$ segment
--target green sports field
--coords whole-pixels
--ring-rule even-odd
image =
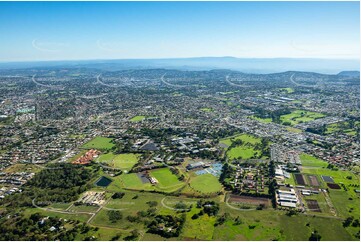
[[[302,153],[301,155],[300,153],[300,158],[302,165],[302,166],[307,167],[322,167],[326,168],[328,164],[327,162],[317,158],[310,155],[309,155]]]
[[[149,173],[151,173],[151,176],[155,177],[158,181],[159,182],[158,186],[161,187],[165,188],[167,187],[171,187],[183,184],[181,181],[179,181],[177,176],[172,173],[169,169],[170,168],[163,168],[159,169],[153,170]]]
[[[193,189],[202,193],[212,193],[220,191],[222,187],[223,186],[219,183],[218,178],[210,174],[205,174],[194,177],[191,181],[190,184],[190,185]]]
[[[114,147],[115,143],[114,145],[111,141],[113,140],[110,138],[102,137],[98,136],[83,145],[82,148],[87,149],[94,149],[105,150],[109,150]]]

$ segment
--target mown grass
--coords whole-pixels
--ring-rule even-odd
[[[109,167],[118,168],[124,170],[130,170],[138,161],[140,156],[139,154],[131,153],[127,153],[116,155],[111,152],[104,154],[100,155],[97,161],[105,163],[107,163]]]
[[[299,155],[302,165],[302,166],[311,167],[322,167],[326,168],[328,164],[327,162],[312,156],[304,153],[303,153]]]
[[[222,185],[219,183],[218,178],[210,174],[204,174],[195,177],[191,179],[190,184],[191,187],[195,190],[202,193],[212,193],[220,191],[222,189]]]
[[[173,186],[181,184],[182,182],[178,180],[177,176],[172,173],[169,169],[170,168],[163,168],[159,169],[153,170],[151,172],[151,176],[155,177],[158,181],[160,186],[165,187]]]
[[[108,150],[114,147],[115,143],[114,145],[111,141],[113,140],[110,138],[102,137],[98,136],[88,142],[82,146],[82,148],[87,149],[93,149]]]

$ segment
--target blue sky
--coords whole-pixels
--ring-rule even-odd
[[[0,2],[0,61],[72,60],[87,59],[163,58],[213,56],[223,56],[267,58],[286,57],[341,58],[359,58],[360,48],[360,9],[359,2]]]

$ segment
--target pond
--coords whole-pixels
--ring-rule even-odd
[[[107,187],[112,181],[112,180],[103,176],[99,178],[95,184],[98,186],[105,187]]]

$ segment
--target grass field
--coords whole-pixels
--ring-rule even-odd
[[[101,162],[107,163],[110,166],[115,168],[119,168],[123,170],[129,170],[138,162],[140,155],[138,154],[131,153],[127,153],[116,155],[110,152],[110,153],[103,154],[99,156],[98,161]]]
[[[133,122],[138,122],[143,120],[147,117],[145,116],[135,116],[131,118],[130,121]]]
[[[182,231],[181,236],[182,240],[212,240],[214,229],[215,217],[210,217],[206,214],[202,216],[195,220],[190,219],[194,214],[199,212],[199,209],[193,209],[191,212],[187,213],[186,222]]]
[[[102,137],[98,136],[88,142],[82,146],[82,148],[87,149],[95,149],[104,150],[108,150],[114,147],[114,144],[110,142],[113,140],[110,138]]]
[[[240,134],[242,135],[238,135],[224,139],[220,140],[220,143],[229,146],[231,146],[232,142],[238,140],[242,140],[243,144],[239,146],[234,147],[228,150],[226,154],[229,159],[239,159],[237,158],[244,159],[249,159],[256,156],[261,152],[259,151],[254,149],[254,146],[261,143],[261,139],[247,134]],[[264,158],[266,157],[261,157]]]
[[[319,159],[310,155],[309,155],[302,153],[301,155],[300,153],[300,158],[302,165],[302,166],[309,167],[322,167],[326,168],[328,164],[327,162]]]
[[[210,174],[203,174],[205,175],[200,175],[193,178],[192,179],[190,183],[190,185],[193,189],[202,193],[212,193],[220,191],[222,187],[217,178],[214,176]]]
[[[169,169],[170,168],[162,168],[160,169],[153,170],[149,173],[151,173],[151,176],[155,177],[157,179],[159,183],[157,185],[160,187],[164,188],[177,186],[183,184],[183,182],[179,181],[177,176],[172,173]]]
[[[229,146],[232,144],[232,140],[242,140],[243,142],[247,142],[253,144],[255,144],[261,141],[260,139],[250,135],[244,134],[240,134],[242,135],[238,135],[227,138],[220,140],[220,144],[221,143],[225,144]]]
[[[121,176],[121,178],[125,187],[128,188],[138,189],[141,188],[146,187],[144,186],[148,184],[143,184],[139,177],[135,173],[131,173],[129,174],[125,174]]]
[[[291,125],[295,125],[300,123],[314,120],[326,116],[320,113],[307,111],[303,110],[295,110],[289,114],[283,115],[279,119],[283,122],[290,122]]]
[[[227,153],[228,158],[232,160],[233,159],[239,159],[237,158],[245,159],[249,159],[257,155],[257,153],[253,148],[241,146],[237,146],[229,150]]]

